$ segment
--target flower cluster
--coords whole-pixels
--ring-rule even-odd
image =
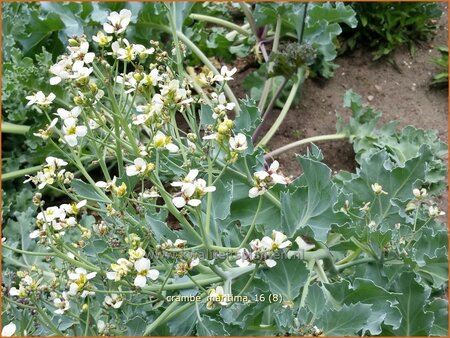
[[[81,84],[85,84],[93,70],[90,66],[95,58],[95,53],[89,51],[89,44],[84,36],[80,37],[73,38],[69,40],[68,53],[62,56],[58,62],[50,67],[50,72],[54,75],[50,80],[50,84],[53,85],[59,84],[62,80],[74,80]]]
[[[267,171],[259,171],[254,173],[254,186],[249,191],[249,197],[252,198],[262,195],[275,184],[282,184],[284,185],[288,183],[285,177],[277,173],[279,166],[279,161],[274,161],[270,166]]]
[[[51,228],[51,232],[55,232],[55,236],[61,236],[65,234],[65,230],[68,228],[78,227],[81,231],[83,237],[90,238],[91,234],[89,230],[79,226],[76,216],[80,213],[81,209],[87,204],[87,200],[83,200],[77,203],[67,204],[63,204],[58,207],[56,206],[49,207],[39,213],[36,217],[36,221],[37,229],[30,233],[29,238],[40,238],[44,241],[48,234],[49,228]]]
[[[207,186],[206,181],[200,178],[196,179],[199,172],[196,168],[189,171],[189,172],[182,181],[172,182],[171,185],[175,187],[181,187],[181,196],[174,197],[172,201],[177,208],[182,208],[187,205],[195,207],[199,206],[201,203],[201,199],[207,192],[213,192],[217,189],[213,186]]]
[[[42,170],[37,172],[36,176],[28,176],[28,179],[24,181],[24,183],[32,181],[31,182],[36,185],[38,189],[43,189],[47,184],[51,185],[55,183],[55,181],[61,181],[65,184],[69,184],[74,176],[71,172],[69,172],[62,168],[66,166],[68,163],[61,159],[54,157],[48,156]]]
[[[88,296],[96,294],[89,290],[89,286],[88,281],[94,278],[98,274],[95,272],[88,272],[83,268],[76,268],[74,272],[68,272],[68,276],[70,283],[69,288],[68,295],[73,296],[80,294],[81,298],[85,298]]]
[[[9,293],[10,296],[16,296],[20,298],[27,298],[32,292],[36,291],[40,288],[40,284],[42,280],[43,279],[36,280],[32,278],[29,274],[27,274],[23,276],[19,282],[19,288],[13,287],[10,288]]]
[[[269,267],[274,267],[277,263],[272,257],[278,250],[286,248],[292,245],[291,241],[287,240],[287,236],[282,233],[278,231],[273,230],[271,237],[265,235],[261,240],[257,239],[250,242],[250,246],[251,250],[245,248],[241,248],[238,252],[238,258],[240,259],[236,260],[236,264],[241,267],[249,266],[252,263],[263,263]]]
[[[131,234],[126,241],[131,247],[128,252],[129,258],[119,258],[116,263],[111,263],[111,270],[106,273],[107,279],[111,280],[118,281],[130,274],[134,276],[134,286],[143,288],[147,283],[147,279],[156,280],[159,276],[159,271],[155,269],[151,269],[151,263],[149,259],[145,257],[147,252],[141,247],[141,241],[140,237],[134,234]]]

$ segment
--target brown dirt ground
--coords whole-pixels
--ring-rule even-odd
[[[373,61],[370,51],[359,49],[350,54],[338,57],[334,62],[339,65],[334,77],[328,80],[320,79],[308,79],[303,86],[300,103],[292,107],[283,123],[268,145],[269,149],[273,150],[296,140],[318,135],[331,134],[335,133],[336,111],[348,119],[350,112],[343,109],[343,97],[346,90],[351,89],[363,96],[364,101],[370,104],[383,113],[381,124],[398,119],[400,128],[409,125],[437,130],[442,140],[448,140],[448,88],[430,88],[431,79],[438,69],[431,61],[440,55],[434,47],[448,44],[448,27],[447,4],[442,4],[444,13],[440,20],[437,34],[432,41],[417,46],[415,55],[411,56],[408,48],[401,48],[394,53],[395,67],[386,60]],[[325,163],[336,172],[340,170],[354,171],[356,165],[351,144],[346,141],[334,141],[332,142],[322,142],[317,144],[323,152]],[[284,173],[295,177],[301,173],[301,169],[294,156],[306,152],[306,145],[282,154],[277,157]],[[242,86],[242,81],[252,69],[248,69],[236,75],[233,86],[237,96],[242,99],[248,94]],[[447,196],[442,196],[439,202],[442,209],[447,210]],[[269,129],[277,114],[266,122],[264,132]]]

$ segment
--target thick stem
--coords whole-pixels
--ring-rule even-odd
[[[230,22],[229,21],[207,15],[197,14],[194,13],[189,15],[190,18],[194,20],[203,21],[213,23],[235,31],[245,36],[250,36],[250,33],[246,30],[240,26]]]
[[[349,137],[349,136],[343,133],[339,133],[341,134],[333,134],[316,136],[304,139],[291,143],[272,151],[265,155],[265,159],[273,158],[273,157],[289,150],[295,148],[299,146],[313,142],[324,141],[334,140],[345,139]]]
[[[294,84],[292,88],[285,104],[277,119],[270,129],[259,143],[258,146],[263,146],[267,144],[274,135],[284,120],[293,102],[293,101],[297,94],[299,88],[304,79],[305,70],[302,68],[300,68],[297,75],[298,77],[297,81]]]
[[[30,127],[29,126],[13,124],[14,123],[4,122],[2,121],[1,125],[1,129],[2,133],[19,134],[25,134],[29,131]]]
[[[256,129],[252,137],[252,141],[255,142],[261,134],[264,123],[267,119],[269,117],[270,117],[276,102],[279,97],[280,96],[288,81],[288,79],[283,77],[282,83],[274,94],[266,110],[263,115],[262,121]]]
[[[7,173],[2,173],[2,182],[8,181],[13,179],[22,177],[26,175],[32,174],[42,169],[42,165],[38,165],[38,166],[31,167]]]
[[[265,82],[259,104],[258,103],[258,108],[261,112],[264,108],[273,82],[273,78],[268,78]],[[271,56],[278,51],[280,37],[281,29],[281,25],[282,21],[280,16],[277,16],[277,21],[275,31],[275,35],[273,40],[273,44],[271,54]],[[269,62],[268,67],[268,74],[272,71],[273,67],[273,62]]]

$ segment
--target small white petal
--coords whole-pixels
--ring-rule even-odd
[[[147,278],[145,276],[139,275],[137,276],[136,277],[134,281],[134,285],[138,287],[142,287],[141,288],[145,286],[147,281]]]
[[[274,267],[277,264],[275,260],[270,259],[266,259],[268,260],[265,260],[265,264],[270,268]]]
[[[13,335],[16,331],[16,326],[15,324],[11,322],[3,327],[1,335],[3,337],[9,337]]]
[[[172,199],[173,204],[178,208],[181,208],[185,206],[186,204],[186,200],[182,197],[176,197]]]
[[[188,201],[188,204],[194,207],[196,207],[200,205],[201,204],[201,200],[197,199],[192,199]]]
[[[157,279],[159,275],[159,271],[155,269],[152,269],[151,271],[150,269],[147,275],[150,279],[155,280]]]

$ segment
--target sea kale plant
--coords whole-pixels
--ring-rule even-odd
[[[178,5],[167,4],[173,44],[168,46],[157,40],[142,44],[124,38],[132,20],[130,10],[111,11],[101,31],[92,36],[74,36],[68,40],[67,52],[50,67],[50,84],[65,92],[70,101],[58,100],[53,92],[36,90],[27,94],[29,109],[46,116],[49,124],[34,134],[54,148],[38,172],[25,178],[37,189],[31,199],[17,201],[30,207],[3,228],[3,269],[2,302],[3,336],[20,335],[122,335],[395,335],[406,336],[447,335],[447,231],[436,198],[445,188],[445,146],[433,132],[409,127],[398,131],[393,123],[376,128],[380,113],[362,103],[360,96],[350,91],[345,95],[344,106],[353,112],[349,121],[340,120],[335,134],[305,139],[267,153],[251,141],[262,116],[257,103],[250,99],[237,101],[229,85],[237,69],[224,65],[203,75],[203,87],[196,86],[186,74],[183,61],[186,50],[195,48],[180,32],[175,19]],[[284,176],[274,156],[299,144],[345,138],[354,144],[358,165],[356,172],[333,173],[324,163],[320,150],[313,144],[306,154],[296,156],[304,173],[296,179]],[[313,46],[299,48],[295,45],[280,54],[272,69],[287,63],[293,72],[306,72],[315,53]],[[50,203],[43,192],[53,190],[58,198]]]

